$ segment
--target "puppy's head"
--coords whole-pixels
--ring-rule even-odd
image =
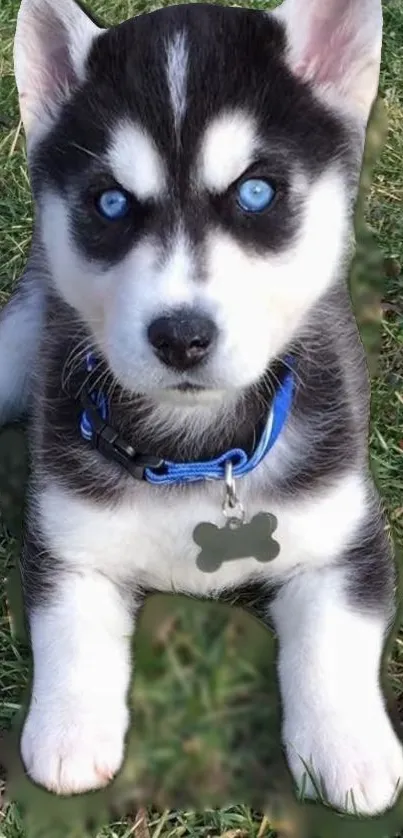
[[[15,69],[28,145],[33,189],[53,282],[59,294],[79,313],[120,384],[129,391],[149,395],[156,401],[186,399],[212,401],[240,393],[259,381],[272,361],[285,351],[308,314],[336,280],[350,239],[352,212],[368,116],[377,91],[382,33],[381,0],[286,0],[273,14],[209,5],[177,6],[144,15],[107,30],[99,28],[74,0],[22,0],[15,42]]]

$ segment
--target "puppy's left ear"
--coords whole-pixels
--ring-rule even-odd
[[[52,125],[62,107],[68,100],[74,89],[85,79],[86,61],[94,41],[104,30],[97,26],[77,0],[22,0],[18,14],[14,48],[14,61],[15,75],[19,94],[20,108],[29,146],[41,138]]]
[[[382,43],[382,13],[381,0],[286,0],[271,14],[285,25],[288,44],[288,59],[292,70],[298,77],[313,84],[318,94],[332,105],[348,112],[360,122],[366,124],[378,90]]]

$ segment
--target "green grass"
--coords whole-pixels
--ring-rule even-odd
[[[82,805],[92,822],[88,832],[100,838],[173,838],[225,836],[229,838],[271,838],[274,834],[296,836],[301,817],[312,818],[319,807],[292,808],[291,798],[283,808],[276,793],[288,786],[280,760],[277,772],[264,773],[265,762],[278,759],[278,711],[273,665],[274,643],[265,631],[233,610],[171,598],[152,599],[144,613],[141,633],[136,643],[137,669],[133,698],[137,725],[131,737],[125,769],[108,794],[85,798]],[[372,366],[380,337],[381,352],[373,382],[373,404],[370,442],[372,461],[397,540],[403,545],[403,227],[403,6],[400,0],[385,1],[385,34],[381,90],[388,111],[389,129],[383,152],[376,164],[365,212],[371,233],[359,213],[357,220],[358,244],[352,279],[353,296]],[[12,66],[12,39],[19,0],[2,0],[0,11],[0,305],[5,301],[25,262],[32,226],[32,208]],[[77,806],[64,805],[20,780],[17,784],[19,798],[25,801],[29,819],[21,821],[21,806],[6,804],[0,813],[0,838],[18,838],[35,832],[43,815],[38,833],[56,837],[58,828],[45,825],[51,811],[60,819],[68,817],[69,827],[57,827],[70,838],[84,835],[83,812]],[[9,730],[20,707],[29,676],[29,659],[26,648],[12,628],[4,585],[0,601],[0,730]],[[92,9],[110,23],[169,2],[150,3],[143,0],[96,0]],[[403,635],[395,640],[388,669],[399,704],[403,709]],[[0,525],[0,572],[4,581],[15,565],[18,543]],[[362,188],[368,187],[368,172],[381,147],[384,119],[380,108],[374,118],[368,142],[368,166]],[[6,493],[0,484],[0,504],[4,520],[10,521],[10,500],[18,508],[18,485],[11,485],[12,474],[21,475],[21,463],[12,462]],[[393,838],[403,823],[403,811],[373,827],[374,838]],[[340,834],[340,817],[330,814],[324,826],[313,826],[307,838],[329,838]],[[134,812],[143,802],[132,790],[136,789],[154,801],[155,809],[147,811],[148,831]],[[0,467],[12,454],[8,439],[0,439]],[[359,835],[358,825],[343,817],[342,834]],[[376,297],[382,276],[382,306]],[[122,818],[119,813],[130,808],[134,816]],[[236,805],[220,808],[223,800],[235,801]],[[246,5],[262,8],[264,4],[257,0]],[[373,834],[365,824],[364,836]],[[266,807],[267,817],[257,813]]]

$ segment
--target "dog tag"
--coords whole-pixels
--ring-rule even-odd
[[[274,515],[267,513],[258,513],[248,524],[236,517],[229,517],[224,527],[220,528],[213,524],[204,522],[197,525],[193,533],[193,540],[201,549],[197,558],[197,567],[204,572],[213,572],[219,569],[223,562],[237,559],[253,557],[259,562],[267,562],[277,557],[280,551],[280,545],[271,537],[277,527],[277,520]]]

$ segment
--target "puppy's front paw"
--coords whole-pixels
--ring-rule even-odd
[[[109,701],[108,705],[94,701],[93,706],[82,706],[77,697],[74,701],[62,701],[56,705],[37,704],[33,700],[24,727],[21,740],[21,755],[28,774],[32,780],[47,789],[60,795],[66,795],[90,791],[106,785],[110,782],[121,766],[124,754],[124,740],[128,725],[128,711],[124,703]]]
[[[337,809],[355,814],[371,816],[384,812],[394,805],[403,785],[403,749],[395,734],[385,713],[377,719],[368,720],[366,725],[357,725],[355,730],[325,730],[321,724],[315,729],[297,732],[293,738],[287,737],[286,746],[289,765],[299,788],[306,797],[317,798],[319,792],[328,803]]]

